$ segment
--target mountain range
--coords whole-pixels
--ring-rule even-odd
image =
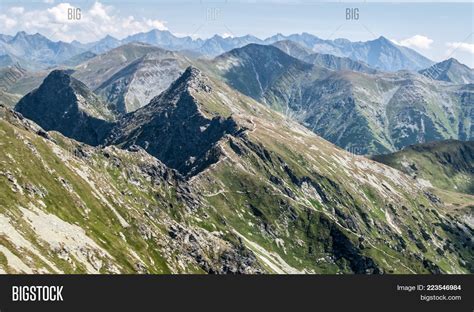
[[[293,120],[227,85],[217,74],[189,66],[161,93],[139,109],[110,118],[90,89],[66,71],[52,71],[40,87],[21,100],[14,111],[0,105],[0,144],[6,149],[0,155],[0,216],[1,228],[0,271],[9,273],[31,272],[82,273],[351,273],[366,274],[389,273],[473,273],[472,238],[474,234],[473,225],[464,217],[469,208],[465,207],[455,214],[448,210],[437,189],[396,169],[340,149]],[[89,127],[89,120],[96,118],[107,124],[95,147],[77,141],[98,129]],[[291,70],[311,68],[315,65],[295,62]],[[77,123],[70,122],[71,111],[76,114]],[[51,109],[41,109],[43,103],[49,103]],[[295,59],[287,55],[285,60],[293,63]],[[60,101],[56,100],[58,92],[62,92]]]
[[[54,42],[38,33],[30,35],[23,31],[18,33],[14,36],[0,36],[0,54],[4,58],[2,66],[11,65],[17,62],[21,64],[24,68],[31,69],[36,69],[45,68],[59,64],[75,56],[80,53],[84,52],[84,50],[73,45],[62,41]]]
[[[382,37],[368,42],[351,42],[345,39],[324,40],[306,33],[287,36],[279,34],[263,40],[252,36],[205,39],[179,38],[169,32],[156,30],[119,39],[108,36],[96,43],[53,42],[39,34],[0,35],[0,76],[11,78],[1,82],[0,103],[0,273],[138,273],[297,274],[474,273],[474,201],[473,182],[474,168],[474,95],[473,70],[452,58],[436,64],[410,49],[403,48]],[[13,65],[25,69],[12,75]]]
[[[330,57],[328,63],[320,62],[314,66],[293,57],[274,47],[253,44],[225,53],[214,59],[215,70],[230,85],[241,92],[297,120],[319,135],[340,146],[361,154],[376,154],[394,151],[411,144],[453,138],[468,140],[474,138],[472,112],[474,85],[470,84],[461,85],[449,84],[428,78],[420,74],[404,71],[394,73],[378,72],[371,74],[363,72],[339,69]]]
[[[85,44],[75,41],[68,43],[59,41],[54,42],[39,34],[30,35],[19,31],[14,37],[5,35],[0,36],[0,55],[4,58],[3,65],[7,65],[16,61],[29,68],[36,69],[46,68],[52,66],[71,63],[71,59],[85,52],[100,54],[124,44],[135,42],[145,43],[173,51],[185,51],[211,58],[234,49],[253,43],[269,45],[284,40],[294,42],[315,53],[332,55],[340,57],[347,57],[352,60],[365,63],[375,69],[387,71],[408,70],[420,70],[432,66],[433,62],[411,49],[397,45],[391,41],[383,37],[364,42],[352,42],[346,39],[324,40],[308,33],[296,34],[286,36],[279,34],[263,40],[250,35],[239,37],[223,37],[216,35],[207,39],[193,39],[189,37],[178,37],[167,31],[162,31],[154,29],[146,33],[140,33],[126,37],[122,40],[107,36],[98,41]]]
[[[387,72],[372,69],[368,64],[345,57],[316,53],[296,42],[284,40],[271,45],[251,44],[237,48],[209,60],[190,57],[185,51],[170,51],[148,44],[132,42],[98,55],[92,53],[77,65],[66,67],[73,70],[72,76],[82,82],[105,102],[116,115],[122,115],[136,110],[144,106],[161,93],[190,65],[196,66],[208,74],[224,81],[238,91],[296,120],[324,138],[339,146],[358,154],[376,154],[392,152],[412,144],[448,139],[471,140],[474,134],[472,110],[474,85],[460,81],[468,82],[472,70],[454,60],[449,60],[432,66],[419,73],[412,71]],[[4,102],[13,105],[18,98],[39,86],[50,70],[30,72],[12,85],[2,97]],[[450,76],[450,81],[441,78]]]
[[[315,53],[295,42],[285,40],[275,42],[273,45],[289,55],[308,63],[334,70],[345,70],[361,72],[372,74],[376,73],[376,70],[370,67],[366,64],[360,61],[355,61],[347,57],[341,57],[329,54]]]

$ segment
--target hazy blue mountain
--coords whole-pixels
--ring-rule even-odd
[[[165,49],[172,50],[194,50],[199,48],[203,44],[203,40],[199,39],[195,40],[188,36],[186,37],[178,37],[174,35],[168,31],[163,31],[155,29],[145,33],[140,33],[129,36],[121,41],[124,43],[137,42],[141,42],[157,46]]]
[[[10,41],[13,37],[13,36],[2,34],[0,34],[0,41],[2,42],[6,42]]]
[[[85,62],[97,56],[97,54],[90,51],[86,51],[86,52],[81,53],[74,56],[66,60],[62,63],[64,65],[73,67]]]
[[[426,69],[419,71],[422,74],[432,79],[455,83],[458,84],[463,84],[474,83],[474,69],[472,69],[453,58],[437,63],[430,67]]]
[[[10,66],[14,64],[19,60],[15,58],[10,55],[6,54],[3,55],[0,55],[0,67],[5,67]]]
[[[346,39],[324,40],[307,33],[295,34],[287,36],[280,35],[268,38],[265,41],[270,44],[283,40],[290,40],[296,42],[313,51],[318,53],[327,54],[343,57],[348,57],[354,60],[363,62],[367,64],[372,68],[387,71],[395,71],[404,69],[409,70],[419,70],[430,66],[434,63],[415,51],[405,47],[399,46],[382,36],[374,40],[363,42],[352,42]]]
[[[254,43],[263,43],[262,40],[254,36],[248,35],[240,37],[223,37],[216,35],[211,38],[207,39],[203,44],[198,50],[201,53],[208,56],[216,56],[231,50],[235,48],[242,47],[249,44]]]
[[[371,68],[366,64],[362,62],[353,60],[347,57],[340,57],[328,54],[315,53],[301,45],[291,40],[286,40],[282,41],[278,41],[272,44],[273,45],[289,55],[311,64],[334,70],[348,70],[375,74],[376,70]]]
[[[305,47],[306,47],[312,51],[315,52],[315,47],[319,44],[325,43],[326,41],[311,34],[303,32],[304,33],[298,34],[292,34],[287,36],[280,34],[274,35],[264,40],[268,44],[272,44],[278,41],[287,40],[289,40],[297,43]]]
[[[71,43],[58,42],[54,43],[39,34],[33,35],[28,35],[23,32],[18,33],[14,38],[3,37],[9,41],[0,41],[0,54],[9,54],[18,57],[26,57],[31,61],[37,62],[42,66],[50,66],[61,63],[77,54],[88,51],[98,54],[106,52],[121,45],[133,42],[140,42],[149,44],[173,51],[184,51],[208,57],[213,57],[251,43],[266,44],[273,44],[279,41],[288,40],[299,44],[313,53],[333,55],[340,57],[347,57],[355,61],[362,62],[375,69],[387,71],[395,71],[403,69],[410,70],[419,70],[432,66],[433,62],[411,49],[397,45],[383,37],[374,40],[363,42],[352,42],[346,39],[325,40],[307,33],[287,35],[278,34],[263,40],[250,35],[238,37],[223,37],[216,35],[207,39],[194,39],[190,37],[177,37],[170,32],[155,29],[148,32],[131,35],[122,40],[108,36],[98,41],[85,44],[75,41]]]
[[[355,61],[359,61],[365,63],[375,69],[390,71],[396,71],[401,69],[412,70],[419,70],[431,66],[433,62],[411,49],[397,45],[383,37],[374,40],[363,42],[352,42],[346,39],[324,40],[308,33],[294,34],[286,36],[278,34],[263,40],[250,35],[238,37],[223,37],[216,35],[206,40],[200,39],[193,39],[190,37],[178,37],[167,31],[153,30],[148,32],[131,35],[120,42],[127,43],[135,41],[155,45],[170,50],[184,50],[195,51],[206,56],[216,56],[236,48],[242,47],[250,43],[267,44],[273,44],[279,41],[286,40],[298,43],[313,53],[326,54],[342,57],[348,57]]]
[[[388,71],[395,71],[404,69],[409,70],[417,70],[428,67],[434,63],[430,60],[413,50],[405,47],[399,46],[382,36],[377,39],[365,42],[350,42],[346,40],[334,41],[334,46],[338,48],[344,56],[367,63],[373,68]]]
[[[109,35],[98,41],[93,43],[92,48],[91,46],[88,50],[96,54],[100,54],[108,51],[117,47],[118,47],[123,44],[122,41],[115,38]]]
[[[54,42],[38,33],[30,35],[25,32],[19,32],[12,38],[5,42],[1,42],[1,49],[0,53],[4,55],[8,55],[13,58],[17,58],[26,61],[25,66],[32,67],[38,69],[53,66],[62,62],[72,57],[85,51],[84,49],[62,41]]]

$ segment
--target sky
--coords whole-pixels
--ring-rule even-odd
[[[396,2],[380,1],[376,2],[287,0],[146,0],[131,1],[89,0],[63,2],[55,0],[36,0],[30,1],[14,0],[0,0],[0,33],[13,35],[20,30],[29,33],[38,32],[53,40],[91,42],[110,35],[120,39],[132,34],[153,29],[168,30],[178,36],[187,36],[207,38],[217,34],[224,36],[239,36],[250,34],[263,38],[279,33],[287,34],[307,32],[324,39],[346,38],[352,41],[367,41],[383,36],[401,45],[409,47],[435,61],[440,61],[450,57],[454,57],[474,69],[474,2],[408,2],[403,0]],[[346,9],[358,9],[358,19],[346,19]],[[68,13],[77,8],[81,9],[80,19],[68,19]]]

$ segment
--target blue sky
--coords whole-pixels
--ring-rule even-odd
[[[153,1],[149,0],[129,1],[104,1],[97,2],[93,0],[63,2],[52,0],[20,1],[2,0],[0,6],[0,29],[2,33],[13,34],[22,29],[30,33],[39,32],[53,39],[68,41],[76,39],[84,42],[96,40],[108,34],[121,38],[133,33],[149,30],[153,28],[166,29],[179,36],[189,35],[204,38],[217,34],[225,36],[238,36],[249,34],[264,38],[279,32],[285,34],[308,32],[325,39],[346,38],[352,41],[364,41],[374,39],[382,35],[398,43],[412,48],[436,61],[442,60],[452,56],[474,68],[474,4],[470,2],[400,2],[396,3],[384,2],[326,2],[286,0],[249,1],[217,0],[179,0]],[[82,14],[80,21],[71,21],[67,19],[67,8],[80,7]],[[346,20],[345,12],[346,8],[359,8],[359,20]]]

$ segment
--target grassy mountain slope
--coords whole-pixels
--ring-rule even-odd
[[[410,146],[393,154],[374,156],[373,159],[398,169],[416,178],[420,178],[430,182],[433,185],[442,189],[472,194],[474,195],[474,141],[463,142],[454,140],[449,140]]]
[[[188,68],[180,78],[147,106],[122,118],[112,132],[113,143],[137,152],[129,153],[112,146],[93,149],[92,157],[73,156],[71,160],[55,158],[45,166],[43,162],[37,160],[38,171],[29,170],[7,151],[1,171],[11,173],[4,176],[5,193],[10,199],[3,209],[13,223],[20,222],[38,210],[53,212],[72,224],[77,222],[95,242],[114,258],[134,254],[122,244],[138,245],[133,250],[142,261],[139,268],[153,272],[176,271],[187,272],[298,273],[465,273],[473,271],[473,255],[469,246],[474,230],[465,222],[447,213],[443,204],[421,183],[395,169],[344,151],[318,137],[309,130],[193,68]],[[78,212],[82,221],[56,211],[56,201],[34,200],[18,191],[27,181],[23,176],[30,173],[35,189],[47,189],[49,195],[59,197],[64,191],[58,184],[73,185],[72,190],[89,181],[97,183],[85,189],[80,201],[69,200],[63,208]],[[13,141],[28,152],[29,140],[15,136],[24,126],[17,126],[1,139]],[[81,212],[94,213],[109,213],[100,217],[96,226],[109,225],[98,232],[88,231],[96,219],[85,220]],[[43,149],[45,154],[60,154],[63,145],[49,141]],[[117,260],[117,271],[130,271],[134,268]],[[131,233],[153,233],[144,243]],[[37,178],[45,176],[58,183],[53,186]],[[161,161],[180,171],[184,177],[162,165]],[[217,126],[232,123],[231,131]],[[29,136],[44,143],[44,139],[28,132]],[[7,211],[19,209],[22,214],[12,215]],[[76,175],[62,173],[65,169],[74,171]],[[172,133],[174,145],[166,143]],[[192,144],[206,139],[207,144]],[[39,151],[38,141],[31,144]],[[182,157],[174,157],[181,149]],[[9,237],[8,244],[16,239]],[[32,157],[20,157],[26,161]]]
[[[237,237],[227,234],[232,239],[224,240],[217,234],[192,224],[198,208],[202,205],[182,177],[142,150],[126,151],[111,147],[100,149],[78,143],[53,132],[48,134],[30,121],[0,106],[0,144],[4,152],[0,156],[0,262],[0,271],[10,273],[203,273],[256,273],[264,271],[253,255],[239,243]]]
[[[227,83],[241,92],[297,120],[319,135],[344,148],[362,154],[379,154],[397,150],[412,144],[452,138],[467,140],[473,137],[472,117],[470,111],[474,90],[471,85],[454,85],[436,81],[414,73],[406,72],[369,74],[351,71],[332,71],[322,67],[308,65],[272,47],[259,45],[250,45],[222,55],[214,60],[215,70]]]
[[[109,51],[106,53],[98,55],[84,63],[80,64],[76,69],[75,78],[85,83],[90,88],[94,90],[100,86],[105,81],[110,78],[119,71],[134,61],[150,52],[158,50],[158,48],[147,44],[139,43],[130,43]]]

